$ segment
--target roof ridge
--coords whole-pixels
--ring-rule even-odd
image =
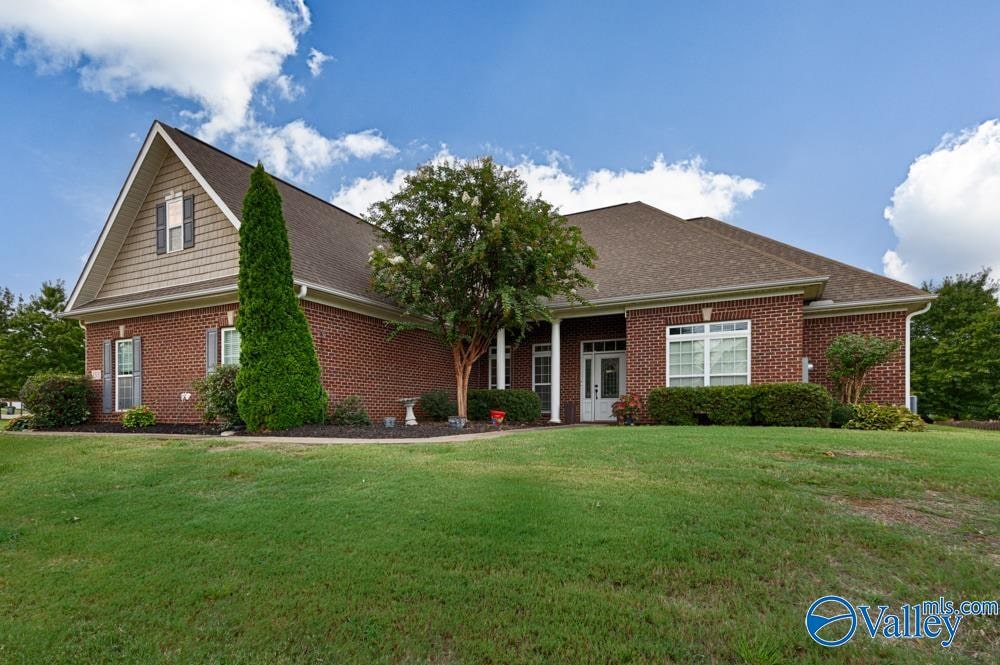
[[[567,217],[594,212],[607,209],[626,206],[634,205],[642,202],[638,201],[632,202],[625,202],[598,207],[564,214],[561,216]]]
[[[809,275],[816,277],[828,277],[828,275],[824,275],[806,267],[789,260],[735,239],[731,238],[695,223],[690,220],[672,214],[640,201],[639,204],[657,212],[673,218],[703,233],[706,233],[741,247],[798,269]]]
[[[825,256],[755,232],[710,216],[699,216],[687,220],[693,223],[697,220],[708,220],[767,241],[778,244],[789,249],[806,254],[819,259],[833,263],[839,266],[913,289],[924,291],[919,288],[905,282],[858,267],[836,259]]]
[[[232,160],[242,164],[253,170],[255,166],[240,158],[185,131],[159,120],[155,120],[154,123],[159,123],[166,129],[177,132],[194,141]],[[374,227],[373,225],[362,217],[344,209],[317,195],[299,186],[273,174],[265,170],[272,179],[282,183],[287,186],[321,202],[326,205],[353,217],[358,221],[364,222]]]

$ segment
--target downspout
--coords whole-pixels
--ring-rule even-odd
[[[913,410],[911,391],[911,361],[910,357],[911,337],[911,318],[927,312],[932,305],[929,301],[922,309],[910,313],[906,316],[905,343],[905,395],[906,405],[908,409]]]
[[[300,284],[299,290],[297,294],[297,298],[301,300],[305,298],[308,292],[308,287],[304,284]]]

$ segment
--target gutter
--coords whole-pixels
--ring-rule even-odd
[[[188,292],[181,294],[175,294],[118,303],[95,307],[68,310],[55,315],[59,318],[75,318],[79,315],[104,312],[119,309],[129,309],[168,302],[184,301],[208,296],[224,294],[237,291],[236,284],[199,291]]]
[[[648,304],[653,302],[692,298],[706,296],[715,296],[724,297],[730,295],[739,295],[747,292],[768,290],[786,287],[801,287],[813,285],[825,285],[830,276],[817,276],[819,277],[800,278],[770,282],[754,283],[721,288],[694,289],[650,294],[635,296],[621,296],[587,301],[590,308],[609,305],[639,305]],[[564,304],[550,307],[553,311],[579,309],[579,306]]]
[[[805,314],[816,312],[835,312],[839,311],[864,308],[883,307],[898,305],[908,305],[924,303],[928,303],[937,297],[932,294],[894,298],[857,301],[831,302],[820,303],[815,302],[805,306],[803,310]]]
[[[911,392],[911,359],[910,355],[911,343],[911,321],[913,317],[926,313],[930,308],[932,303],[928,302],[922,309],[910,313],[906,316],[905,331],[905,390],[906,406],[912,411],[916,411]]]

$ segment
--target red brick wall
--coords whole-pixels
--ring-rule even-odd
[[[751,382],[759,383],[800,381],[803,350],[803,321],[801,296],[778,296],[772,297],[637,310],[629,310],[627,318],[627,388],[645,398],[651,389],[665,385],[667,368],[666,347],[666,330],[668,326],[704,322],[702,308],[711,307],[711,321],[751,320]]]
[[[421,331],[408,331],[389,341],[389,329],[385,321],[316,303],[305,302],[304,307],[321,363],[323,383],[333,403],[352,393],[360,395],[373,420],[390,414],[402,418],[404,410],[396,400],[405,396],[417,396],[433,387],[454,391],[454,377],[450,353]],[[142,336],[142,380],[143,402],[155,410],[159,422],[200,423],[200,416],[194,407],[194,399],[184,402],[179,398],[182,392],[193,392],[193,381],[205,375],[205,329],[228,326],[227,312],[237,308],[233,305],[228,305],[97,323],[87,324],[86,370],[103,369],[103,340],[120,338],[119,325],[125,325],[125,337]],[[92,381],[90,404],[93,420],[118,421],[120,413],[102,413],[102,387],[100,381]]]
[[[336,402],[348,395],[360,395],[371,417],[376,420],[386,416],[404,417],[405,410],[397,400],[402,397],[419,396],[430,389],[446,389],[454,397],[455,383],[452,357],[449,351],[423,331],[406,331],[389,340],[391,329],[384,320],[306,301],[305,308],[320,361],[324,386],[330,395],[331,402]]]
[[[828,365],[825,353],[831,341],[838,335],[851,332],[896,339],[905,344],[906,312],[891,312],[808,319],[804,323],[804,354],[809,357],[814,366],[809,381],[832,388],[827,376]],[[889,363],[875,368],[869,374],[868,381],[874,388],[868,395],[867,401],[905,405],[905,349],[901,349]]]
[[[232,304],[192,310],[88,324],[86,328],[86,371],[103,369],[103,341],[120,339],[119,326],[125,325],[125,338],[140,336],[142,340],[142,402],[153,408],[160,422],[198,423],[201,419],[194,407],[194,399],[185,402],[180,399],[181,392],[193,392],[192,381],[205,375],[205,330],[214,327],[219,328],[228,326],[227,310],[235,310],[236,305]],[[119,421],[120,413],[103,414],[102,409],[102,381],[92,381],[90,399],[92,418],[98,421]]]

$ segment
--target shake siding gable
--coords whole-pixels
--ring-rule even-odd
[[[164,159],[107,277],[98,294],[99,298],[118,296],[236,275],[238,271],[238,231],[214,203],[172,151]],[[156,209],[170,192],[183,192],[185,198],[193,195],[194,221],[185,227],[186,245],[194,245],[178,251],[157,254]]]

